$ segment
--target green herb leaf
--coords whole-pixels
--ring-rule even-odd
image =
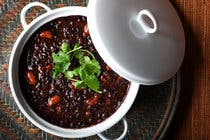
[[[77,52],[76,52],[75,56],[78,60],[81,66],[83,64],[82,61],[83,61],[84,53],[80,51],[79,51]]]
[[[73,70],[73,75],[75,76],[79,76],[80,67],[76,68]]]
[[[81,78],[81,80],[84,81],[85,84],[91,89],[96,92],[101,93],[101,91],[99,91],[100,84],[99,81],[96,76],[91,75],[87,75],[85,72],[81,72],[81,76],[80,74]]]
[[[93,60],[91,61],[87,61],[87,63],[83,64],[80,69],[80,72],[79,72],[81,80],[85,82],[85,84],[87,84],[89,88],[90,88],[95,91],[100,93],[99,89],[100,85],[99,80],[98,81],[97,77],[100,73],[101,72],[100,70],[100,66],[98,62],[99,61]]]
[[[55,78],[59,77],[61,73],[64,73],[67,69],[68,71],[69,66],[71,65],[69,55],[65,54],[65,53],[61,51],[57,54],[53,53],[52,55],[54,64],[53,74],[53,78]]]
[[[70,62],[69,55],[65,54],[65,53],[61,51],[57,54],[53,53],[52,55],[54,63],[61,63]]]
[[[71,64],[70,62],[66,63],[56,63],[54,66],[54,67],[53,71],[54,69],[53,74],[53,78],[55,78],[59,77],[61,73],[65,73],[66,69],[67,71],[68,69]]]
[[[89,61],[82,65],[82,66],[85,70],[88,75],[92,75],[99,76],[101,72],[100,68],[101,70],[101,68],[99,64],[99,62],[94,59],[94,60]]]
[[[87,56],[82,56],[84,57],[79,58],[79,62],[82,66],[83,65],[89,62],[90,61],[91,61],[89,57]]]
[[[61,47],[61,50],[66,53],[66,52],[70,51],[70,45],[68,43],[64,42]]]
[[[93,59],[90,63],[92,66],[92,72],[97,76],[99,76],[101,72],[101,67],[99,63],[96,59]]]
[[[75,44],[73,49],[76,49],[82,47],[78,44],[80,43],[77,43]]]
[[[73,71],[69,71],[65,72],[65,77],[69,79],[73,78],[74,76],[74,75]]]
[[[58,69],[55,67],[54,66],[53,73],[53,78],[55,78],[59,77],[60,73],[59,69]]]
[[[87,85],[83,82],[85,81],[78,81],[74,83],[75,87],[78,88],[83,88],[83,89],[87,88]]]

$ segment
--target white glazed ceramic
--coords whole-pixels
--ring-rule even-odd
[[[173,77],[180,67],[184,58],[185,46],[185,39],[182,25],[178,15],[169,0],[90,0],[88,6],[89,10],[88,17],[88,23],[91,37],[99,54],[108,65],[117,73],[128,80],[137,82],[143,85],[152,85],[161,83]]]
[[[138,83],[132,82],[127,96],[122,104],[119,108],[114,114],[104,121],[96,125],[90,127],[79,129],[67,129],[56,126],[49,123],[38,116],[34,112],[29,106],[25,100],[20,89],[19,81],[18,76],[18,69],[20,56],[23,50],[24,45],[32,34],[41,26],[46,23],[60,17],[75,15],[80,15],[87,16],[87,8],[83,7],[68,7],[60,8],[53,10],[41,3],[37,2],[33,2],[24,7],[21,13],[21,22],[24,28],[23,32],[20,35],[14,45],[11,55],[9,65],[9,81],[13,97],[19,108],[29,121],[33,123],[34,125],[47,132],[59,136],[69,138],[77,138],[86,137],[94,135],[99,134],[102,139],[107,139],[100,133],[108,129],[122,119],[129,109],[133,103],[138,91],[139,85]],[[25,23],[25,14],[27,10],[34,6],[40,6],[46,9],[47,11],[46,13],[38,17],[29,24]],[[127,131],[127,124],[126,120],[123,120],[125,128],[123,134],[117,139],[122,139],[125,135]]]

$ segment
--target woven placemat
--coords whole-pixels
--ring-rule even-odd
[[[14,140],[19,139],[28,140],[32,139],[49,140],[59,140],[64,138],[57,137],[47,133],[39,129],[29,122],[22,114],[16,105],[13,99],[8,83],[8,76],[7,72],[8,68],[9,57],[14,43],[23,29],[20,23],[19,16],[21,9],[27,4],[33,1],[25,0],[0,0],[0,68],[0,139],[5,140],[9,139]],[[160,139],[163,137],[172,118],[178,101],[179,95],[180,84],[179,80],[179,76],[176,75],[175,77],[168,81],[162,84],[153,86],[141,86],[137,97],[132,107],[126,116],[129,126],[129,130],[126,136],[125,140],[137,140],[141,139],[145,140],[156,139]],[[81,6],[87,6],[87,0],[41,0],[40,2],[47,4],[50,8],[54,9],[59,7],[76,5]],[[45,12],[42,8],[37,7],[32,9],[28,12],[27,21],[29,22],[39,15]],[[122,128],[122,124],[120,123],[114,127],[104,132],[111,137],[115,137],[120,135]],[[90,140],[100,139],[96,136],[86,138],[84,139]]]

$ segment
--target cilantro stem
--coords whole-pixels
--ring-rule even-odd
[[[74,52],[71,58],[71,62],[72,61],[76,53]]]
[[[89,51],[85,49],[82,49],[79,51],[86,52],[91,55],[92,58],[95,59],[96,59],[94,55]]]
[[[66,53],[69,54],[76,51],[81,49],[83,47],[81,46],[68,52]]]
[[[86,52],[91,55],[92,58],[95,59],[95,56],[89,51],[85,49],[80,49],[83,47],[81,46],[77,48],[67,52],[66,54],[68,54],[69,56],[69,54],[78,50],[84,52]],[[74,55],[73,54],[73,56],[74,56]],[[73,57],[72,56],[72,58],[73,58]]]
[[[76,79],[72,78],[70,79],[68,79],[73,81],[76,82],[81,81]]]

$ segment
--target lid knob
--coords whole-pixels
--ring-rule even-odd
[[[141,10],[138,14],[137,19],[137,20],[142,27],[145,32],[148,33],[155,33],[157,30],[157,22],[155,18],[152,13],[148,10],[146,9]],[[153,28],[149,26],[147,22],[145,21],[144,16],[147,16],[152,21],[153,27]]]

